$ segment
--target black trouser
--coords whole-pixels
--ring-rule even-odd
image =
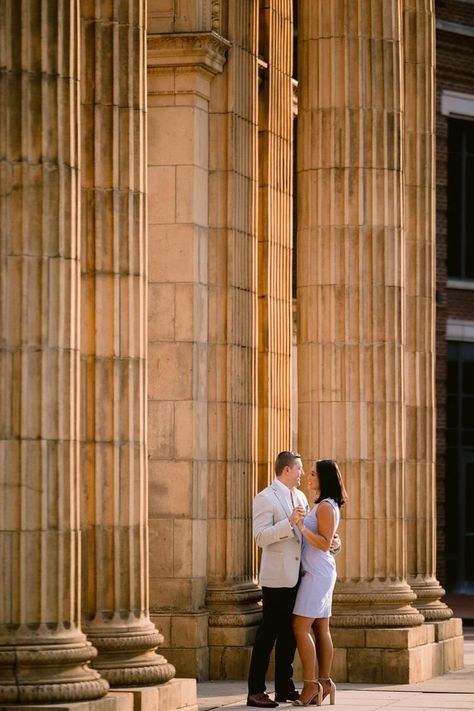
[[[248,680],[249,695],[264,692],[266,688],[265,683],[265,676],[267,671],[272,650],[275,644],[275,690],[277,694],[284,694],[295,689],[292,678],[293,672],[292,664],[296,648],[296,642],[292,627],[292,613],[299,584],[292,588],[262,588],[263,598],[263,616],[262,621],[257,631],[251,659]]]

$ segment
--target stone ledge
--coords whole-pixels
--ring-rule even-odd
[[[435,637],[435,641],[441,641],[455,637],[462,636],[463,632],[462,625],[462,619],[458,618],[453,618],[443,621],[430,623],[434,627]]]
[[[422,625],[418,627],[395,629],[370,629],[366,630],[366,648],[397,648],[408,649],[431,643],[435,641],[435,634],[431,625]]]
[[[1,711],[135,711],[133,694],[129,691],[116,693],[113,691],[108,693],[105,697],[99,700],[82,702],[70,703],[41,704],[27,705],[23,704],[9,705],[8,704],[0,706]]]
[[[161,685],[146,687],[114,689],[113,693],[118,695],[123,694],[127,695],[132,694],[133,700],[133,711],[198,711],[197,702],[196,679],[179,679],[173,679]]]
[[[452,619],[447,621],[426,623],[420,627],[408,628],[355,629],[349,630],[332,629],[334,652],[333,675],[336,681],[355,683],[385,683],[403,684],[420,682],[442,674],[462,668],[463,662],[463,648],[462,625],[460,620]]]

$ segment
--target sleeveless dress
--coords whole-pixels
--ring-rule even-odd
[[[337,576],[334,556],[315,547],[303,537],[301,562],[302,574],[293,613],[301,616],[313,618],[324,618],[331,617],[332,611],[332,596]],[[318,533],[316,513],[321,501],[304,517],[304,526],[313,533]],[[323,499],[333,506],[336,519],[336,532],[340,519],[340,511],[336,501],[330,498]]]

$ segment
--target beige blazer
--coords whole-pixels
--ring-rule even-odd
[[[274,482],[256,496],[253,502],[253,532],[257,544],[262,550],[259,578],[259,585],[272,588],[283,587],[294,587],[298,580],[301,556],[301,534],[297,528],[292,528],[288,519],[291,513],[290,505],[278,489],[278,485]],[[308,502],[304,493],[298,490],[296,496],[295,506],[299,504],[309,511]]]

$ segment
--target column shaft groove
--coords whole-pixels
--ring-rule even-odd
[[[300,2],[298,182],[298,274],[299,340],[298,365],[300,449],[308,456],[338,460],[351,496],[340,528],[345,548],[338,561],[339,581],[334,594],[334,625],[357,627],[409,626],[421,624],[423,617],[410,605],[415,596],[406,582],[406,550],[404,496],[405,421],[403,380],[404,354],[404,275],[402,147],[403,143],[401,22],[398,3],[376,0],[359,3],[356,11],[349,3]]]
[[[85,632],[100,652],[94,665],[113,686],[143,685],[167,682],[174,674],[174,668],[154,651],[164,639],[149,619],[146,427],[146,329],[145,114],[145,2],[129,1],[105,7],[101,1],[82,5],[83,85],[82,121],[83,125],[82,236],[82,326],[81,361],[82,383],[82,441],[81,450],[84,554],[83,573],[83,615]]]
[[[434,122],[435,82],[434,52],[435,48],[434,9],[431,2],[415,0],[406,4],[404,11],[405,77],[405,187],[406,235],[405,265],[406,275],[406,334],[405,377],[407,449],[406,480],[408,548],[408,581],[417,596],[415,604],[427,621],[438,621],[451,618],[452,612],[440,599],[445,593],[436,578],[435,507],[435,234]]]
[[[79,227],[79,72],[79,3],[74,1],[58,4],[37,0],[28,4],[5,1],[0,30],[2,65],[0,72],[1,120],[0,129],[0,364],[2,403],[0,407],[0,483],[2,504],[0,508],[0,558],[4,577],[0,602],[0,702],[5,703],[59,703],[101,698],[109,686],[87,663],[97,654],[80,629],[80,543],[78,483],[79,314],[80,276],[78,231]]]

